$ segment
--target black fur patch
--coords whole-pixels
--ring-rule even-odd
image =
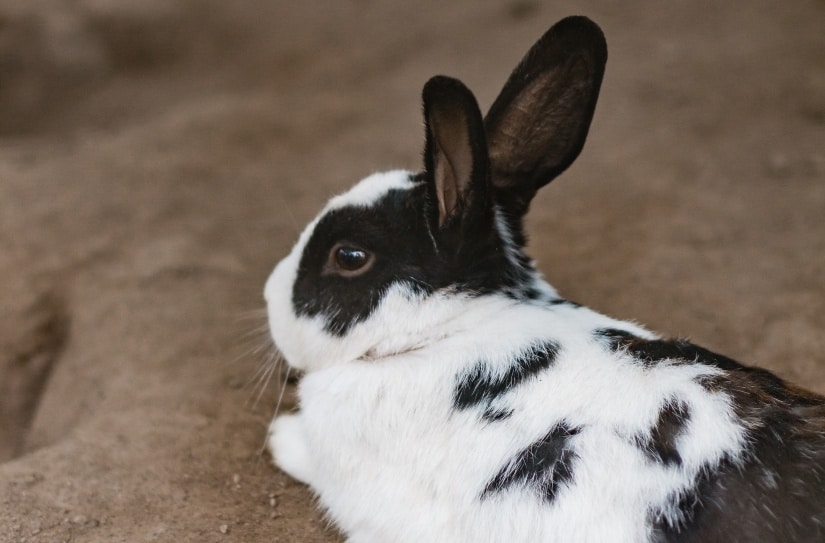
[[[610,348],[628,353],[645,365],[670,364],[701,364],[723,370],[715,375],[700,377],[698,381],[709,392],[727,395],[747,435],[745,448],[740,458],[725,458],[717,465],[708,465],[701,472],[691,489],[673,498],[677,508],[675,518],[656,517],[651,520],[653,541],[660,543],[697,543],[730,541],[734,525],[736,541],[747,543],[816,542],[825,541],[825,398],[789,384],[767,370],[748,366],[683,340],[644,340],[622,330],[597,330],[597,337],[606,340]],[[654,461],[678,466],[682,459],[674,444],[690,416],[685,405],[671,401],[663,409],[649,439],[638,442]]]
[[[351,206],[331,211],[319,221],[303,252],[293,290],[292,304],[299,315],[308,317],[324,316],[326,331],[343,336],[351,326],[365,319],[375,310],[389,287],[401,282],[422,294],[430,292],[434,289],[426,270],[422,269],[421,262],[434,259],[434,248],[427,234],[420,209],[423,190],[417,187],[410,190],[391,190],[376,204],[368,207]],[[348,242],[375,254],[375,263],[368,273],[355,277],[345,277],[323,273],[331,249],[340,241]]]
[[[488,422],[495,422],[499,421],[504,420],[512,416],[514,410],[508,409],[497,409],[492,407],[488,407],[482,414],[483,419]]]
[[[719,466],[712,467],[705,465],[691,487],[685,491],[671,496],[670,501],[676,504],[675,511],[670,511],[670,519],[660,513],[651,515],[653,542],[658,543],[667,543],[680,541],[695,528],[696,511],[702,507],[701,501],[704,497],[713,479],[730,465],[729,459],[723,459]]]
[[[542,292],[538,289],[534,287],[529,287],[522,291],[522,294],[526,300],[534,301],[539,300],[542,296]]]
[[[490,405],[492,401],[550,367],[555,361],[559,351],[559,345],[552,341],[547,341],[531,346],[525,354],[514,360],[511,366],[501,375],[492,375],[487,363],[483,361],[478,362],[466,373],[458,377],[454,390],[454,397],[453,404],[456,409],[465,409],[480,405],[485,405],[485,413],[492,412]]]
[[[638,341],[629,343],[627,347],[629,353],[639,360],[649,364],[655,364],[667,360],[676,360],[690,363],[697,362],[726,370],[738,369],[742,367],[739,363],[727,357],[714,353],[685,340],[677,339],[673,340]]]
[[[825,404],[825,398],[790,385],[770,371],[756,367],[746,366],[732,359],[709,350],[682,339],[664,340],[645,340],[625,331],[617,329],[601,329],[594,332],[597,337],[607,341],[611,349],[624,351],[646,365],[656,365],[664,362],[673,363],[696,363],[714,367],[726,371],[720,376],[700,377],[700,383],[710,391],[730,391],[730,378],[743,379],[743,385],[736,388],[738,394],[733,396],[735,401],[738,396],[758,396],[760,401],[776,401],[807,406],[817,406]]]
[[[473,233],[478,237],[461,240],[461,247],[454,252],[442,247],[437,250],[430,233],[426,211],[432,204],[426,183],[420,182],[412,188],[391,190],[374,204],[367,206],[352,205],[331,211],[319,220],[302,254],[292,294],[293,307],[299,316],[308,317],[322,316],[328,333],[343,336],[354,325],[367,319],[376,309],[390,287],[402,283],[415,294],[425,296],[439,289],[447,287],[475,296],[499,292],[515,298],[528,298],[534,271],[525,257],[512,262],[508,259],[496,231]],[[323,273],[331,251],[339,242],[351,244],[374,254],[374,263],[367,273],[351,277]],[[412,181],[422,181],[423,175],[412,176]]]
[[[643,340],[630,332],[624,330],[612,328],[596,329],[593,334],[599,339],[603,341],[613,350],[617,350],[631,343]]]
[[[555,499],[560,487],[569,483],[573,478],[573,466],[576,456],[569,443],[570,439],[579,432],[580,428],[572,427],[562,423],[555,427],[546,435],[520,452],[504,466],[486,486],[482,494],[482,498],[490,494],[503,491],[513,486],[522,486],[535,491],[542,498],[550,504]]]
[[[610,328],[597,330],[593,333],[600,339],[606,340],[611,349],[624,351],[646,365],[655,365],[666,361],[672,363],[699,363],[727,370],[740,369],[744,367],[734,360],[713,352],[682,339],[660,340],[646,340],[624,330]]]
[[[653,520],[654,541],[673,543],[730,541],[732,521],[736,530],[736,541],[748,543],[813,542],[825,541],[825,398],[790,385],[766,370],[748,367],[695,346],[687,347],[682,343],[680,350],[692,353],[689,359],[724,369],[720,374],[703,378],[700,382],[709,391],[728,395],[746,433],[745,449],[738,459],[725,458],[719,465],[705,467],[690,491],[676,498],[679,512],[677,522],[659,518]],[[666,421],[664,435],[678,427]]]
[[[657,422],[651,430],[650,437],[640,440],[640,445],[651,460],[668,465],[681,465],[682,459],[676,445],[676,440],[683,432],[690,418],[688,406],[679,400],[667,402],[660,411]]]
[[[569,306],[573,308],[578,308],[583,306],[576,302],[569,300],[561,298],[557,298],[548,301],[548,305],[552,306],[559,305],[564,305]]]
[[[654,541],[664,543],[697,543],[730,541],[732,525],[735,525],[736,541],[746,543],[825,542],[825,408],[780,408],[773,406],[753,406],[750,423],[760,420],[760,426],[750,429],[745,459],[735,462],[726,459],[718,466],[703,471],[692,490],[681,496],[678,502],[682,522],[671,524],[660,518],[654,520]]]

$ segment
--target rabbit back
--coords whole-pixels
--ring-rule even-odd
[[[661,340],[630,323],[621,323],[579,307],[559,305],[553,311],[512,309],[504,299],[495,312],[509,315],[514,330],[478,328],[473,338],[454,338],[377,363],[359,361],[308,374],[300,386],[301,411],[318,469],[316,491],[332,517],[349,534],[369,533],[370,540],[419,541],[711,541],[728,533],[729,510],[739,508],[741,527],[750,526],[760,541],[770,541],[769,534],[815,534],[820,515],[799,518],[800,511],[814,511],[825,499],[822,488],[803,480],[823,476],[823,437],[812,420],[825,420],[820,397],[799,394],[778,381],[759,383],[751,370],[684,342]],[[774,409],[755,408],[754,394],[774,398]],[[763,512],[770,506],[792,510],[776,520]],[[502,334],[511,339],[506,346],[500,340]],[[789,490],[797,499],[786,502]],[[537,333],[542,326],[553,335]],[[666,353],[668,343],[679,346]]]

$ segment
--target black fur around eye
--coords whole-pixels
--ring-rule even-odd
[[[332,250],[330,256],[330,264],[328,271],[346,276],[351,276],[360,274],[365,272],[371,267],[373,260],[373,255],[369,252],[358,247],[347,244],[337,244]]]

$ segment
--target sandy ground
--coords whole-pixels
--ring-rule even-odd
[[[0,542],[34,542],[314,542],[339,540],[315,510],[309,492],[272,467],[261,445],[281,386],[257,378],[268,358],[260,291],[268,272],[327,197],[377,168],[419,168],[422,136],[419,97],[424,80],[438,72],[458,76],[474,89],[485,109],[522,53],[547,27],[566,14],[587,14],[604,27],[611,54],[589,142],[577,163],[536,200],[530,224],[533,252],[551,282],[568,297],[613,315],[638,320],[665,334],[680,335],[744,361],[760,364],[812,389],[825,393],[825,14],[823,0],[537,2],[533,0],[436,2],[354,1],[337,3],[194,0],[0,0],[0,519]],[[283,409],[295,405],[288,389]]]

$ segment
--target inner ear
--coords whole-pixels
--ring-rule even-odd
[[[466,190],[472,175],[472,156],[468,132],[464,129],[465,121],[455,110],[449,110],[432,116],[430,120],[433,137],[433,173],[438,201],[440,226],[455,213],[460,195]]]
[[[425,167],[428,178],[432,182],[434,195],[437,202],[438,228],[459,219],[468,212],[473,203],[483,199],[482,195],[486,193],[489,176],[488,156],[483,121],[476,100],[470,91],[459,80],[437,75],[424,86],[423,97],[426,128]]]
[[[513,72],[485,117],[493,184],[521,209],[511,210],[519,214],[523,213],[537,190],[565,170],[575,159],[583,147],[595,108],[605,68],[607,49],[603,34],[597,25],[585,17],[567,17],[551,27],[528,52]]]

